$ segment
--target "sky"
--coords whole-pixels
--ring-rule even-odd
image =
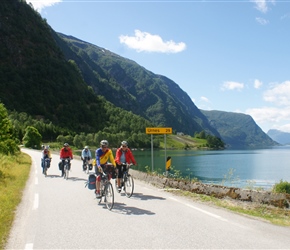
[[[174,81],[182,90],[186,92],[198,108],[204,110],[216,110],[230,112],[237,112],[251,115],[259,127],[266,133],[271,129],[276,129],[286,132],[290,132],[290,0],[222,0],[187,0],[166,1],[142,0],[128,1],[117,0],[113,1],[107,0],[25,0],[32,5],[55,31],[74,37],[106,49],[121,56],[134,61],[153,73],[163,75]]]

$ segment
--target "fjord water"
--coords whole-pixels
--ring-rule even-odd
[[[165,171],[165,164],[167,155],[171,157],[171,164],[174,170],[169,172],[180,171],[181,175],[190,179],[195,178],[206,184],[216,184],[220,185],[244,188],[261,188],[265,190],[270,190],[276,182],[277,183],[281,180],[290,182],[290,146],[282,146],[265,149],[245,150],[158,150],[154,150],[153,155],[153,170],[162,173]],[[138,165],[133,168],[142,171],[146,171],[146,166],[152,171],[152,165],[151,150],[140,151],[140,150],[133,151]]]

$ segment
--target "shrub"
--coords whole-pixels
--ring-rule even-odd
[[[286,193],[290,194],[290,183],[286,181],[280,180],[280,182],[275,184],[273,188],[273,192],[276,193]]]

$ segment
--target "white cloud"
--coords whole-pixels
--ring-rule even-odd
[[[277,129],[286,132],[290,132],[290,81],[286,81],[279,84],[272,84],[268,90],[263,93],[263,97],[265,101],[272,103],[273,107],[267,107],[247,109],[245,113],[251,115],[254,120],[262,127],[267,127],[270,129]],[[260,82],[257,79],[256,81]]]
[[[244,84],[242,83],[235,82],[231,81],[226,81],[226,83],[225,81],[221,87],[222,90],[240,90],[244,88]]]
[[[264,92],[263,97],[265,101],[274,103],[275,104],[279,106],[290,106],[290,81],[289,81],[282,82],[284,83],[274,85],[272,88]]]
[[[260,17],[256,17],[256,21],[262,25],[265,25],[269,23],[269,21],[265,19]]]
[[[203,101],[209,103],[210,103],[209,99],[206,97],[202,96],[200,97],[201,101]]]
[[[290,107],[284,108],[286,109],[281,109],[273,107],[265,107],[261,108],[257,108],[247,109],[246,112],[247,114],[251,115],[256,122],[274,122],[278,123],[282,121],[290,121]]]
[[[276,0],[252,0],[250,1],[255,3],[255,8],[259,11],[263,13],[266,13],[269,9],[269,4],[270,2],[273,6],[275,4]]]
[[[262,107],[264,108],[259,108],[247,109],[245,113],[250,115],[255,121],[263,127],[267,126],[270,129],[277,129],[286,132],[290,132],[290,107],[287,107],[283,109],[279,108],[271,107]]]
[[[32,7],[39,12],[41,12],[44,8],[52,6],[55,4],[57,4],[63,1],[64,0],[25,0],[28,2],[26,3],[30,3],[34,6]]]
[[[182,42],[178,43],[176,43],[172,40],[168,41],[163,41],[163,39],[158,35],[153,35],[147,32],[143,32],[139,30],[135,30],[135,36],[129,36],[123,35],[119,36],[120,43],[127,45],[129,48],[137,50],[139,52],[146,51],[151,52],[172,53],[177,53],[182,51],[186,49],[186,44]]]
[[[264,84],[262,82],[257,79],[255,79],[254,84],[254,88],[258,89]]]
[[[282,16],[281,16],[280,20],[281,18],[281,20],[290,18],[290,13],[288,13]]]

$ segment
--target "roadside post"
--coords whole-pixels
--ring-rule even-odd
[[[151,134],[151,156],[152,172],[154,171],[154,165],[153,148],[153,134],[164,134],[164,138],[165,156],[165,164],[167,163],[166,152],[166,134],[172,134],[172,128],[168,128],[162,127],[161,128],[157,127],[147,127],[146,130],[146,134]]]
[[[166,172],[166,178],[168,175],[169,170],[170,172],[171,166],[171,158],[169,155],[166,160],[166,164],[165,168]]]

